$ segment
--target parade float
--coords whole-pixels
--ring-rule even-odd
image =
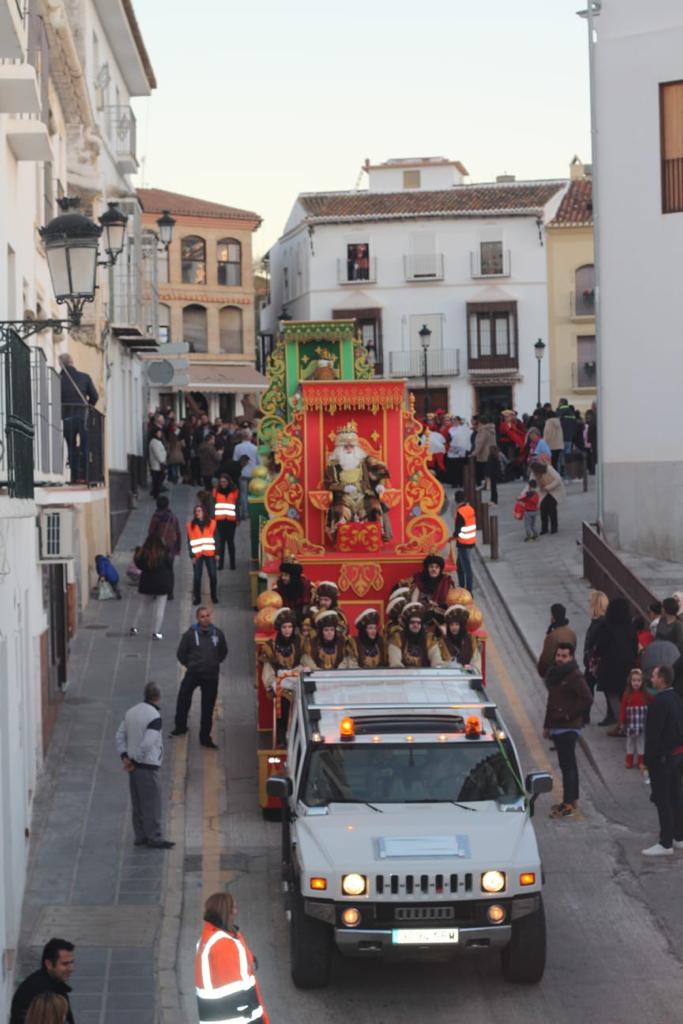
[[[262,399],[259,441],[263,463],[277,466],[277,473],[266,485],[259,518],[260,575],[267,589],[257,597],[256,640],[257,648],[268,640],[281,599],[271,589],[282,561],[296,561],[309,581],[331,581],[338,586],[339,606],[351,624],[363,609],[375,609],[384,625],[385,609],[392,587],[413,577],[427,554],[445,550],[449,532],[440,514],[444,504],[444,489],[428,469],[429,449],[421,443],[421,429],[405,380],[376,378],[355,333],[354,321],[287,322],[267,367],[270,384]],[[279,693],[273,702],[264,690],[257,656],[257,715],[262,744],[259,754],[260,800],[264,809],[272,805],[264,790],[267,777],[280,771],[285,756],[274,741],[280,704]]]

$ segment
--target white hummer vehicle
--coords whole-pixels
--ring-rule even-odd
[[[503,975],[509,981],[538,983],[544,972],[546,946],[541,863],[531,817],[536,796],[553,788],[550,774],[535,772],[523,779],[516,751],[496,708],[484,691],[481,678],[457,669],[317,671],[303,673],[292,707],[288,740],[286,774],[268,779],[268,793],[283,800],[283,868],[290,923],[291,973],[298,988],[321,987],[329,982],[333,941],[342,954],[355,957],[451,957],[459,953],[480,950],[500,950]]]

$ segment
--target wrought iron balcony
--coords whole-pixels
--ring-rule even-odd
[[[406,351],[389,351],[389,362],[390,376],[395,377],[418,378],[424,376],[424,355],[422,349]],[[429,377],[436,376],[460,376],[460,352],[456,349],[430,349],[427,354],[427,367]]]
[[[511,255],[510,250],[503,250],[497,253],[490,254],[483,259],[480,250],[470,252],[470,265],[472,278],[487,278],[510,277],[511,273]]]
[[[62,414],[69,457],[71,482],[86,484],[92,486],[104,483],[104,430],[105,416],[91,406],[83,403],[62,404]]]
[[[116,162],[120,170],[125,174],[137,173],[138,163],[136,153],[136,119],[131,107],[127,105],[105,106],[106,124],[106,132],[113,151]]]
[[[337,279],[339,284],[350,285],[361,285],[376,282],[376,258],[370,257],[367,261],[368,266],[359,266],[346,259],[337,259]]]
[[[66,463],[61,404],[61,381],[58,373],[48,365],[44,353],[39,349],[31,349],[31,370],[32,380],[34,435],[34,469],[36,483],[60,484],[65,481]]]
[[[597,386],[597,365],[595,361],[583,361],[585,362],[572,363],[571,371],[572,377],[572,389],[581,389],[585,388],[595,390]]]
[[[443,280],[444,274],[444,259],[442,253],[426,253],[424,254],[404,254],[403,258],[404,266],[404,276],[406,281],[420,281]]]
[[[34,494],[34,467],[33,442],[34,434],[32,410],[30,349],[14,329],[5,327],[0,334],[0,485],[7,487],[10,498],[32,499]]]
[[[578,292],[570,291],[570,319],[594,318],[596,314],[594,289],[590,288]]]

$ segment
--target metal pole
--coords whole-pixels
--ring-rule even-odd
[[[599,529],[603,531],[604,505],[604,452],[605,448],[604,419],[604,383],[601,337],[601,323],[600,308],[601,304],[600,271],[601,264],[600,223],[598,192],[598,133],[596,103],[596,87],[594,53],[594,14],[600,14],[601,0],[587,0],[587,17],[588,35],[590,114],[592,181],[593,233],[594,247],[596,372],[597,408],[596,412],[598,448],[599,457],[596,461],[597,517]]]
[[[489,525],[490,547],[490,554],[491,560],[498,560],[499,556],[499,543],[498,520],[498,513],[497,508],[489,509]]]
[[[541,406],[541,359],[538,359],[537,388],[537,406]]]
[[[428,374],[428,352],[426,347],[423,348],[424,358],[424,373],[425,385],[424,408],[424,420],[427,421],[429,410]]]
[[[488,502],[481,502],[481,518],[482,536],[483,544],[488,545],[490,542],[490,506]]]

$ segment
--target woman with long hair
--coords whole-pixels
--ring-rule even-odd
[[[162,540],[157,534],[149,535],[142,546],[136,550],[134,557],[135,564],[141,572],[137,591],[146,598],[146,602],[153,610],[152,636],[154,640],[163,640],[163,635],[161,631],[168,597],[173,592],[173,560]],[[137,633],[137,627],[131,627],[131,634]]]
[[[204,923],[195,958],[195,979],[199,1023],[238,1020],[245,1022],[259,1021],[270,1024],[255,976],[256,961],[235,923],[236,906],[233,896],[226,891],[212,894],[206,901],[203,918]]]
[[[596,630],[594,652],[597,659],[597,689],[604,693],[607,705],[607,713],[604,719],[597,724],[602,726],[617,725],[610,734],[619,735],[618,717],[620,710],[621,698],[625,688],[628,675],[637,662],[637,637],[632,622],[628,601],[622,597],[613,597],[609,602],[604,619]]]
[[[598,661],[595,651],[596,637],[600,626],[604,619],[609,602],[607,595],[603,591],[591,590],[588,597],[589,611],[591,620],[585,636],[583,655],[584,675],[591,692],[594,693],[597,682],[597,669]]]
[[[35,996],[31,1002],[25,1017],[24,1024],[64,1024],[67,1019],[69,1008],[67,1001],[63,996],[55,992],[45,991]]]

